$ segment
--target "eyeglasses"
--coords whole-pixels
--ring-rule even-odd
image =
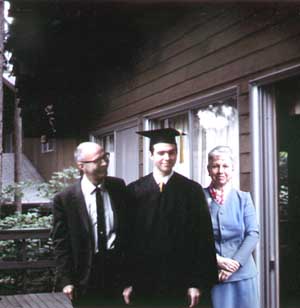
[[[80,161],[80,163],[91,163],[96,164],[106,162],[106,163],[109,162],[110,154],[111,153],[108,152],[104,153],[104,155],[94,160],[90,161]]]

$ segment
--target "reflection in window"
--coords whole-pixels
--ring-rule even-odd
[[[236,159],[238,156],[239,151],[238,120],[238,113],[235,104],[235,98],[230,98],[226,100],[217,102],[208,106],[198,109],[194,111],[194,150],[193,157],[194,161],[195,179],[200,182],[204,186],[208,186],[210,182],[210,179],[207,172],[207,158],[208,152],[216,146],[221,145],[230,146]],[[234,184],[237,188],[239,185],[239,178],[238,165],[236,161],[235,166],[235,173]]]
[[[116,174],[115,171],[115,149],[114,138],[114,134],[109,134],[109,135],[98,137],[95,138],[95,142],[99,143],[104,149],[105,152],[109,152],[110,154],[110,160],[108,170],[108,174],[113,176]]]
[[[280,183],[279,190],[279,197],[280,213],[280,217],[286,219],[288,218],[288,153],[284,151],[280,151],[282,152],[279,152],[279,185]]]

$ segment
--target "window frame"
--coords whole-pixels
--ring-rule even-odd
[[[300,75],[300,63],[256,78],[249,81],[249,92],[250,98],[249,102],[251,133],[252,153],[252,170],[251,179],[253,200],[256,207],[256,212],[260,227],[260,237],[269,243],[265,246],[263,241],[260,241],[255,251],[255,258],[258,270],[259,286],[261,297],[261,307],[270,306],[278,308],[280,305],[280,281],[279,277],[280,269],[279,243],[278,214],[276,209],[278,209],[278,200],[277,149],[278,149],[275,136],[271,135],[277,130],[276,123],[273,117],[276,116],[275,105],[275,101],[271,99],[263,101],[262,96],[265,92],[265,87],[269,86],[279,81],[296,76]]]
[[[43,154],[53,152],[56,150],[56,139],[54,138],[50,138],[46,141],[48,142],[41,142],[41,153]]]

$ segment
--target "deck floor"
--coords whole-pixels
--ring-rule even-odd
[[[71,308],[73,307],[71,303],[65,295],[61,293],[38,293],[36,294],[13,295],[5,296],[0,296],[0,307],[3,308]]]

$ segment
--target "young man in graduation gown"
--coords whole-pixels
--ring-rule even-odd
[[[132,183],[128,187],[132,200],[131,224],[132,228],[129,265],[128,287],[124,289],[123,296],[126,303],[138,301],[147,304],[179,303],[191,307],[197,305],[203,292],[210,289],[217,281],[217,269],[214,244],[210,217],[205,197],[201,185],[173,171],[177,156],[177,146],[175,138],[180,134],[177,130],[169,128],[150,131],[137,132],[142,135],[150,138],[150,157],[153,162],[153,172]]]

